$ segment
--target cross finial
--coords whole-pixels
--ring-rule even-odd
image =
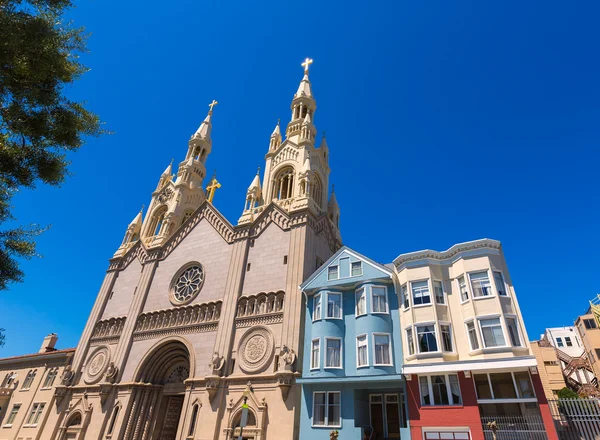
[[[216,169],[215,171],[209,185],[206,187],[207,197],[209,202],[212,203],[214,198],[214,196],[216,189],[220,188],[221,184],[217,181],[216,176]]]
[[[313,60],[309,58],[306,58],[302,64],[301,64],[304,68],[304,73],[307,74],[308,74],[310,64],[314,63],[313,62]]]
[[[213,108],[214,106],[218,104],[219,103],[215,100],[213,100],[212,103],[209,104],[210,110],[211,114],[213,110]]]

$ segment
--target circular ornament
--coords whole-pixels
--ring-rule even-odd
[[[88,359],[84,373],[84,381],[88,384],[96,383],[101,379],[108,365],[109,361],[110,353],[107,347],[100,347],[91,353]]]
[[[175,277],[172,283],[170,297],[170,301],[175,305],[180,305],[189,303],[198,295],[203,285],[205,277],[205,273],[203,267],[200,263],[191,263],[193,264],[186,265]]]
[[[269,330],[263,327],[256,327],[245,334],[240,341],[238,349],[240,364],[240,368],[247,373],[255,373],[260,371],[268,365],[272,358],[274,346],[273,338]]]

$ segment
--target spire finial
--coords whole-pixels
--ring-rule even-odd
[[[260,165],[257,170],[257,175],[261,174],[260,173]]]
[[[280,118],[278,118],[277,124],[279,127],[280,123]]]
[[[141,208],[140,213],[143,213],[144,208],[145,210],[145,205],[143,204]]]
[[[306,58],[302,64],[300,65],[304,67],[304,72],[307,76],[308,75],[310,63],[311,65],[313,62],[313,60],[309,58]]]
[[[213,100],[209,105],[210,108],[209,113],[212,113],[213,109],[214,106],[218,104],[218,102],[217,101],[213,99]]]

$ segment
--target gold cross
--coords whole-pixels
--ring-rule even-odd
[[[209,103],[210,111],[211,112],[213,111],[213,107],[219,103],[215,100],[214,99],[210,105]]]
[[[313,62],[313,60],[309,58],[306,58],[304,62],[300,65],[304,67],[304,73],[307,74],[308,74],[309,67]]]
[[[212,203],[216,189],[220,188],[221,184],[217,181],[216,176],[217,175],[213,175],[213,177],[210,183],[206,188],[207,192],[208,201]]]

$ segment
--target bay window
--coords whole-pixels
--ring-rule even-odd
[[[325,368],[342,368],[341,357],[341,338],[326,338],[326,355]]]
[[[503,330],[500,321],[500,317],[497,318],[479,319],[479,324],[481,329],[483,342],[485,348],[496,347],[501,347],[506,346],[506,342],[504,336]]]
[[[493,273],[494,277],[494,281],[496,286],[496,290],[497,290],[499,296],[507,296],[507,294],[502,273],[494,271]]]
[[[340,319],[342,318],[341,303],[341,294],[337,293],[327,292],[327,313],[326,318],[333,318]]]
[[[461,405],[462,403],[459,383],[457,374],[448,374],[446,375],[419,376],[419,385],[421,396],[421,405]]]
[[[390,334],[377,334],[373,334],[374,341],[375,365],[392,365],[391,359],[390,338]]]
[[[362,287],[356,291],[356,316],[360,316],[366,314],[366,294],[365,289],[366,288]]]
[[[427,280],[422,281],[412,282],[411,284],[413,299],[413,304],[416,305],[426,304],[430,304],[431,302],[430,294]]]
[[[368,348],[367,335],[366,334],[357,337],[357,366],[359,367],[368,366]]]
[[[418,345],[419,353],[433,352],[437,352],[438,350],[435,327],[434,323],[429,325],[424,325],[416,326],[417,339]]]
[[[433,285],[434,293],[437,305],[438,304],[445,304],[445,300],[443,287],[443,283],[440,281],[433,281]]]
[[[388,313],[387,302],[386,287],[373,286],[371,287],[372,299],[372,313]]]
[[[314,296],[313,303],[313,321],[322,319],[321,318],[321,294],[317,294]]]
[[[479,272],[469,273],[473,295],[474,298],[483,297],[492,295],[491,285],[487,271],[483,271]]]

